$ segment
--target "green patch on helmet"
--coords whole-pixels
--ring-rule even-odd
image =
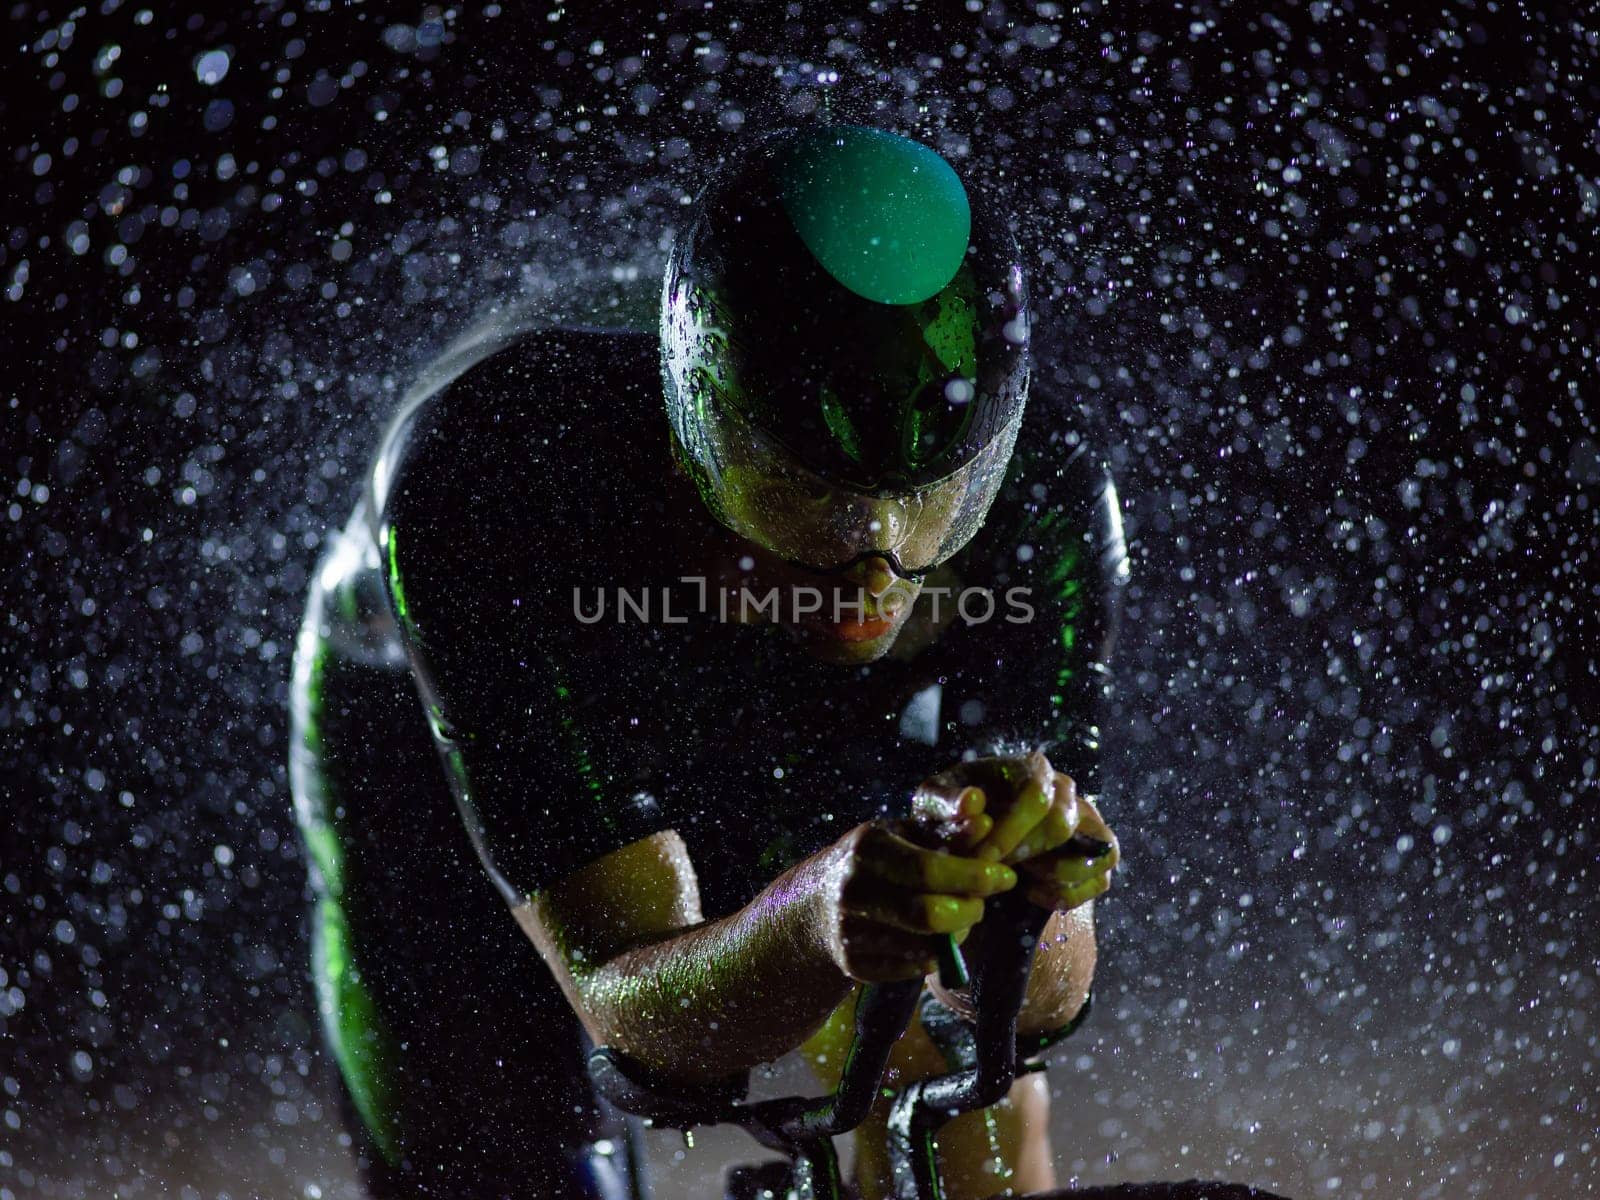
[[[859,463],[862,458],[860,439],[848,411],[833,388],[824,385],[821,393],[822,413],[827,429],[840,448],[852,462]]]
[[[962,265],[971,233],[971,210],[965,188],[950,164],[930,147],[885,131],[859,126],[835,126],[800,134],[779,167],[784,209],[805,246],[834,279],[853,292],[877,303],[904,305],[925,301],[944,289]]]

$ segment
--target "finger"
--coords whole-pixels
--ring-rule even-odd
[[[994,820],[988,813],[981,813],[971,819],[960,835],[952,843],[952,849],[962,853],[968,853],[981,843],[993,828]]]
[[[971,897],[985,897],[1009,890],[1016,882],[1015,872],[1007,866],[920,847],[893,834],[884,833],[867,847],[862,864],[866,876],[906,889]]]
[[[1031,903],[1056,911],[1069,911],[1105,893],[1110,888],[1110,873],[1106,872],[1082,883],[1068,886],[1047,882],[1034,882],[1029,885],[1026,894]]]
[[[1023,788],[1007,811],[996,821],[994,827],[975,852],[977,857],[997,861],[1003,859],[1013,851],[1044,817],[1050,809],[1052,802],[1051,793],[1037,780],[1030,780]]]
[[[841,914],[843,919],[839,937],[843,961],[848,964],[877,963],[930,963],[930,969],[937,969],[937,943],[944,935],[930,935],[914,934],[861,915],[846,911]]]
[[[967,786],[976,786],[991,796],[1011,794],[1022,779],[1025,769],[1022,758],[986,757],[961,762],[931,776],[924,785],[951,792]]]
[[[1019,761],[1024,775],[1018,780],[1016,791],[1030,783],[1036,783],[1046,790],[1047,794],[1051,793],[1056,774],[1046,756],[1040,750],[1033,750]]]
[[[1075,813],[1068,814],[1053,806],[1040,822],[1006,858],[1008,862],[1015,864],[1030,860],[1054,850],[1069,840],[1073,835],[1075,824]]]
[[[1051,853],[1071,855],[1084,860],[1096,860],[1096,866],[1102,869],[1109,869],[1116,866],[1120,861],[1120,845],[1114,838],[1109,842],[1085,834],[1080,830],[1073,838]]]
[[[1063,886],[1074,886],[1111,873],[1118,863],[1118,849],[1113,843],[1098,843],[1086,853],[1076,848],[1080,839],[1076,838],[1065,848],[1029,861],[1021,868],[1032,882],[1051,882]]]
[[[1075,786],[1070,777],[1056,773],[1052,781],[1052,801],[1050,809],[1037,826],[1006,859],[1011,862],[1021,862],[1055,849],[1073,837],[1079,822],[1078,799]]]
[[[983,812],[985,805],[985,793],[981,788],[961,781],[935,776],[920,787],[913,798],[913,816],[924,822],[943,822],[973,817]]]
[[[977,845],[992,827],[993,821],[985,812],[986,798],[983,790],[974,786],[966,785],[942,790],[924,787],[913,799],[912,816],[917,829],[931,842],[956,851],[965,852]]]
[[[1026,756],[1026,761],[1031,772],[1043,782],[1048,782],[1057,774],[1042,751],[1036,749]]]
[[[941,848],[953,854],[970,856],[974,848],[982,842],[994,825],[994,818],[984,811],[970,816],[961,816],[938,827],[935,833]]]
[[[843,948],[842,962],[847,973],[857,978],[878,981],[917,978],[937,969],[936,938],[919,936],[850,918],[850,932],[842,938]]]
[[[1104,820],[1095,803],[1090,797],[1079,795],[1078,800],[1080,814],[1077,832],[1102,841],[1108,841],[1114,844],[1118,843],[1117,837]]]
[[[855,901],[849,905],[852,915],[910,933],[921,934],[943,934],[954,933],[976,924],[983,917],[983,902],[976,898],[926,893],[886,892],[876,897]]]
[[[842,914],[843,918],[840,934],[840,943],[847,958],[854,960],[904,958],[922,944],[918,939],[896,928],[888,927],[867,917],[846,911]],[[935,957],[930,938],[926,948],[929,957]]]
[[[1035,785],[1044,790],[1047,801],[1054,803],[1056,792],[1055,780],[1057,776],[1043,752],[1036,750],[1018,758],[1001,760],[1011,799],[1011,807],[1015,807],[1022,795]],[[1003,819],[1004,806],[996,806],[996,822]],[[1018,852],[1015,848],[1005,857],[1015,858]],[[1030,833],[1037,829],[1037,823],[1028,832]]]

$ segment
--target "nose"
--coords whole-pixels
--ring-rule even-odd
[[[854,504],[851,516],[852,525],[861,533],[867,545],[895,549],[904,538],[910,521],[903,501],[892,498],[861,498]]]
[[[863,560],[857,564],[852,574],[856,575],[860,587],[875,600],[881,599],[890,589],[896,580],[896,576],[889,562],[884,557],[876,555]]]

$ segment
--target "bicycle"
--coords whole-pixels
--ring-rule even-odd
[[[792,1096],[746,1104],[744,1076],[718,1087],[692,1087],[652,1079],[649,1072],[612,1048],[599,1046],[588,1058],[589,1072],[598,1092],[616,1106],[655,1125],[682,1129],[719,1123],[739,1126],[784,1159],[729,1169],[725,1200],[848,1200],[831,1138],[854,1129],[866,1118],[880,1092],[892,1048],[911,1020],[923,990],[921,979],[864,988],[855,1013],[855,1033],[838,1086],[831,1095],[809,1098]],[[938,1172],[935,1138],[939,1128],[954,1116],[999,1102],[1019,1075],[1046,1069],[1036,1046],[1018,1047],[1017,1024],[1037,945],[1049,914],[1020,895],[1008,894],[992,900],[984,920],[998,922],[1014,935],[989,938],[972,963],[971,980],[976,1022],[973,1061],[965,1069],[912,1082],[894,1098],[888,1124],[894,1200],[945,1200]],[[1131,1184],[1031,1193],[1020,1200],[1285,1200],[1247,1185],[1192,1181],[1168,1184]],[[966,964],[952,942],[943,967],[947,983],[966,974]]]

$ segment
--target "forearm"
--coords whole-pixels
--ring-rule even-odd
[[[1065,1026],[1076,1017],[1088,997],[1092,984],[1096,959],[1096,944],[1091,901],[1069,911],[1053,913],[1043,932],[1035,958],[1024,1003],[1019,1013],[1018,1031],[1021,1036],[1049,1032]]]
[[[592,966],[575,963],[563,985],[596,1042],[617,1048],[650,1068],[684,1080],[716,1078],[778,1058],[800,1044],[842,1000],[854,984],[831,959],[816,900],[818,878],[829,864],[820,856],[798,864],[737,913],[623,949]]]
[[[1053,912],[1043,931],[1035,956],[1024,1001],[1018,1013],[1018,1034],[1025,1036],[1057,1030],[1071,1022],[1086,1001],[1092,984],[1096,958],[1096,946],[1091,901],[1066,912]],[[944,1005],[968,1019],[975,1019],[969,991],[947,992],[932,975],[927,982]],[[968,941],[969,952],[977,948],[972,944],[988,934],[981,923]]]

